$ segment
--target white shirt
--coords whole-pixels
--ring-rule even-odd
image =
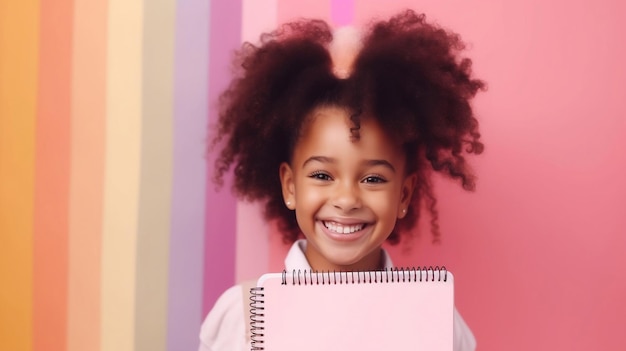
[[[243,290],[241,285],[237,285],[230,288],[223,293],[207,316],[201,328],[199,351],[242,351],[251,349],[250,341],[246,335],[248,320],[244,312]],[[476,347],[476,341],[471,331],[455,307],[454,312],[453,338],[454,351],[474,351]],[[290,271],[294,269],[311,269],[304,253],[306,246],[306,240],[302,239],[295,242],[290,249],[285,259],[285,268]],[[393,264],[387,253],[383,250],[383,260],[385,268],[392,268]]]

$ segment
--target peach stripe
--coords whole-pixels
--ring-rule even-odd
[[[59,351],[66,349],[68,232],[68,216],[70,105],[70,73],[72,17],[72,0],[58,0],[53,4],[45,1],[41,3],[39,62],[39,86],[36,134],[34,231],[34,326],[34,350]]]
[[[28,1],[0,1],[0,287],[0,350],[32,350],[33,324],[33,243],[35,135],[38,47],[39,21],[39,2],[34,0]]]
[[[67,351],[100,350],[100,306],[103,192],[104,172],[105,122],[105,90],[107,7],[107,0],[74,0],[72,65],[71,80],[71,148],[69,205],[68,308]]]
[[[103,237],[102,258],[101,341],[102,351],[129,351],[134,349],[136,253],[138,214],[139,179],[141,132],[141,75],[143,2],[139,0],[110,0],[108,10],[108,35],[106,101],[106,120]]]

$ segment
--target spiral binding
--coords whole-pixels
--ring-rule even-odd
[[[401,267],[374,271],[322,271],[322,272],[304,269],[292,270],[290,278],[288,270],[283,270],[282,275],[282,285],[324,285],[347,284],[360,284],[406,282],[428,282],[441,281],[446,282],[448,273],[445,266],[427,267],[409,267],[405,268]]]
[[[250,312],[251,350],[264,350],[263,342],[264,332],[264,305],[263,307],[264,299],[264,287],[254,287],[250,289],[251,296],[250,297]]]

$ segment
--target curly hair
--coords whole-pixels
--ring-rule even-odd
[[[417,183],[407,215],[399,221],[387,241],[393,244],[399,242],[401,233],[407,233],[414,227],[419,217],[422,201],[426,206],[431,216],[431,230],[435,242],[439,237],[438,213],[430,179],[433,171],[458,179],[465,190],[475,189],[475,179],[463,155],[483,152],[478,125],[469,101],[486,83],[473,77],[471,59],[459,57],[465,46],[458,35],[426,21],[425,15],[407,10],[386,20],[371,23],[363,38],[363,46],[354,61],[352,72],[345,80],[335,76],[328,47],[333,38],[332,30],[325,22],[318,20],[303,20],[285,24],[272,33],[262,34],[259,47],[245,42],[235,58],[235,77],[219,99],[219,117],[212,146],[221,148],[215,163],[214,181],[221,187],[224,174],[234,167],[234,192],[247,201],[262,201],[265,206],[264,215],[269,220],[277,220],[285,242],[293,242],[302,235],[293,212],[284,206],[278,170],[281,163],[290,161],[294,147],[309,113],[318,106],[340,106],[350,111],[352,137],[358,139],[361,116],[373,116],[386,132],[401,143],[406,155],[407,171],[417,173]]]

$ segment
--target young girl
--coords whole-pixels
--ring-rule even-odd
[[[264,202],[266,218],[277,221],[286,241],[293,243],[285,261],[285,268],[340,271],[389,269],[393,264],[382,246],[385,241],[396,243],[416,225],[422,202],[430,212],[434,239],[438,238],[437,214],[430,179],[433,170],[457,179],[467,191],[474,189],[474,179],[465,162],[464,154],[481,152],[483,147],[470,101],[485,84],[471,76],[471,60],[458,57],[464,45],[457,35],[425,22],[425,16],[406,11],[386,21],[373,23],[363,36],[350,27],[333,32],[323,21],[301,21],[284,25],[277,31],[264,35],[260,47],[245,43],[238,57],[241,69],[220,100],[220,117],[214,144],[222,148],[216,163],[216,181],[220,184],[224,174],[234,167],[234,189],[243,199]],[[202,325],[200,350],[250,350],[243,287],[237,286],[225,291]],[[474,350],[474,336],[455,310],[454,327],[454,350]]]

